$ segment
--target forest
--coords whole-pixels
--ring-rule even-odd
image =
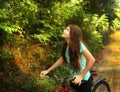
[[[55,81],[49,78],[41,79],[39,75],[41,71],[51,66],[57,59],[61,54],[61,50],[64,39],[61,36],[63,30],[70,24],[76,24],[82,29],[84,42],[86,43],[88,48],[96,58],[99,58],[98,54],[104,47],[104,46],[108,44],[110,40],[110,35],[116,31],[120,31],[120,0],[0,0],[0,92],[54,92],[55,88]],[[64,64],[52,72],[60,76],[68,76],[69,74],[67,68]]]

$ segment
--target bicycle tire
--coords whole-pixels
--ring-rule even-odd
[[[110,88],[109,84],[105,81],[104,80],[99,82],[93,87],[93,88],[92,92],[110,92]],[[100,86],[103,86],[107,89],[103,91],[104,90],[99,89]]]

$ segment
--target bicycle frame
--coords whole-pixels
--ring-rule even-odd
[[[58,92],[74,92],[71,87],[70,89],[67,84],[67,87],[66,84],[67,83],[74,80],[75,79],[65,79],[67,78],[63,79],[65,78],[60,78],[55,75],[49,73],[48,75],[47,73],[48,76],[53,78],[58,82],[62,84],[60,90],[61,91],[55,91]],[[97,85],[98,88],[98,84],[103,83],[104,84],[105,82],[105,84],[108,89],[107,88],[108,91],[106,92],[110,92],[110,88],[108,83],[104,80],[106,80],[106,78],[102,78],[98,79],[95,81],[93,81],[95,76],[96,78],[98,74],[96,71],[90,71],[91,73],[92,78],[93,76],[93,80],[91,81],[92,85],[91,84],[92,92],[96,92],[94,91]],[[69,81],[68,82],[68,80],[69,80]],[[84,81],[83,80],[83,82],[84,82]]]
[[[67,87],[69,85],[66,85],[68,82],[74,80],[72,78],[66,79],[67,78],[63,79],[65,78],[60,78],[55,75],[54,75],[51,73],[47,74],[48,76],[53,78],[58,82],[62,84],[60,90],[60,91],[57,90],[56,92],[73,92],[71,88]]]
[[[69,92],[71,91],[67,88],[62,87],[62,88],[61,92]]]

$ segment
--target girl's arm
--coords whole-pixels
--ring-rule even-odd
[[[85,50],[82,52],[83,54],[87,59],[87,63],[86,67],[80,75],[82,78],[84,77],[86,73],[90,70],[93,65],[95,61],[95,59],[89,51],[90,50],[85,49],[87,50]]]
[[[80,86],[81,82],[81,81],[85,75],[90,69],[93,65],[95,61],[95,59],[89,51],[90,50],[85,49],[87,50],[85,50],[81,53],[87,58],[87,63],[86,68],[82,71],[83,72],[79,75],[74,76],[76,77],[74,81],[75,84],[79,84]]]
[[[49,72],[54,69],[61,65],[63,62],[64,61],[62,55],[52,66],[48,69],[48,73]]]
[[[51,67],[46,70],[42,71],[40,75],[42,77],[43,77],[48,73],[62,64],[63,62],[64,61],[62,55]]]

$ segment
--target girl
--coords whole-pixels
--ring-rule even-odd
[[[89,71],[90,69],[93,65],[95,61],[94,57],[92,55],[86,47],[82,41],[82,32],[80,28],[76,25],[74,25],[70,24],[65,30],[63,30],[62,36],[65,40],[65,42],[63,46],[62,53],[62,54],[58,60],[48,69],[41,72],[40,76],[43,77],[52,70],[54,69],[63,63],[63,62],[68,64],[68,65],[70,72],[71,76],[75,78],[73,82],[71,82],[71,86],[75,91],[76,92],[91,92],[91,86],[90,73]],[[82,83],[81,82],[82,80],[86,80],[86,82]]]

